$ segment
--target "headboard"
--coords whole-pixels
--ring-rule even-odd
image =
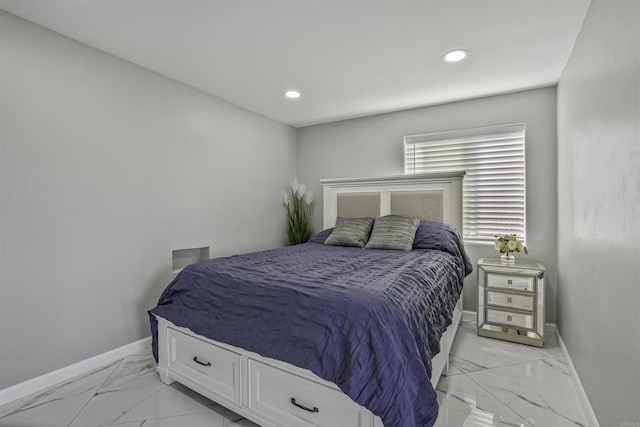
[[[372,178],[326,179],[321,180],[323,187],[323,229],[334,227],[337,216],[348,217],[376,217],[391,214],[401,215],[450,224],[462,233],[462,181],[465,171],[448,173],[403,175]]]

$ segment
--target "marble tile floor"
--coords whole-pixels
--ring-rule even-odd
[[[546,348],[540,349],[477,336],[474,322],[466,322],[461,325],[451,353],[451,368],[448,376],[443,376],[438,385],[437,392],[440,409],[436,427],[533,426],[542,427],[587,426],[587,420],[582,410],[570,376],[553,334],[548,334]],[[128,357],[73,380],[60,384],[40,393],[0,407],[0,427],[108,427],[258,427],[251,422],[177,383],[167,386],[160,382],[150,351]]]

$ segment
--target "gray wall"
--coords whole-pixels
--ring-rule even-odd
[[[153,306],[170,277],[172,249],[209,245],[213,256],[280,246],[285,242],[285,219],[280,197],[296,173],[296,130],[66,38],[0,11],[0,389],[129,343],[149,335],[146,311]]]
[[[558,326],[601,426],[640,425],[640,222],[640,1],[593,1],[568,64],[563,73],[558,89],[558,255],[559,262]]]
[[[557,277],[556,258],[556,91],[554,87],[411,110],[313,126],[298,129],[298,179],[310,187],[319,197],[322,193],[319,179],[326,178],[359,177],[403,174],[403,136],[407,135],[518,122],[526,122],[527,212],[527,245],[530,250],[530,255],[518,255],[525,259],[542,261],[547,268],[547,321],[554,322]],[[475,311],[477,304],[477,280],[474,272],[465,283],[465,309]],[[480,257],[494,257],[498,255],[491,245],[470,244],[466,246],[474,263]],[[315,222],[317,230],[321,227],[322,208],[321,197],[316,198]]]

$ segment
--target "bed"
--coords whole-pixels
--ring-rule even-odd
[[[305,244],[251,254],[204,261],[185,268],[165,290],[156,308],[149,311],[156,359],[163,383],[177,381],[263,426],[419,427],[432,425],[438,415],[434,387],[448,364],[448,355],[462,312],[462,281],[472,270],[455,229],[461,226],[461,182],[463,173],[361,179],[323,180],[324,231]],[[377,217],[390,214],[422,219],[411,251],[378,250],[324,245],[337,217]]]

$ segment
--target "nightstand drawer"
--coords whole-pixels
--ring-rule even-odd
[[[491,309],[487,309],[486,312],[487,313],[486,317],[488,322],[529,329],[533,329],[534,323],[534,317],[533,315],[510,312]]]
[[[495,306],[498,306],[510,308],[515,308],[521,310],[533,311],[534,307],[534,297],[526,295],[517,295],[491,291],[487,291],[487,304]]]
[[[495,287],[504,288],[522,291],[527,291],[534,292],[534,278],[532,277],[511,276],[507,275],[495,274],[488,273],[487,276],[487,287]]]

